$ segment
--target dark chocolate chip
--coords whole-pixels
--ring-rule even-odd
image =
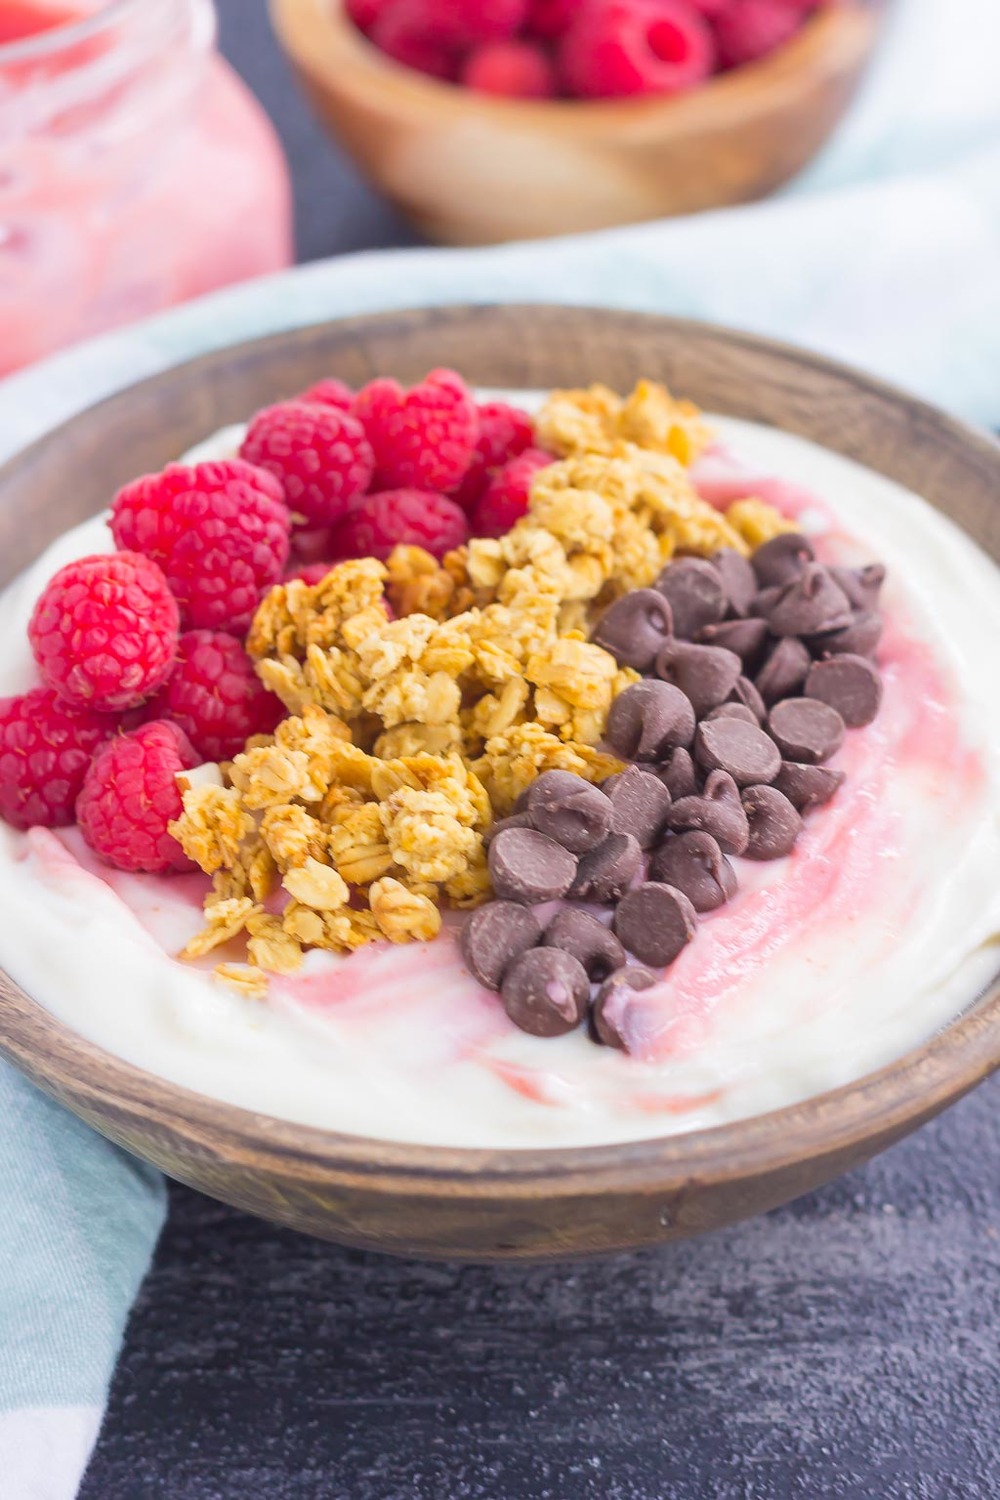
[[[607,718],[606,740],[612,750],[625,759],[646,762],[661,762],[676,746],[689,746],[693,738],[696,721],[694,709],[683,692],[669,683],[649,680],[629,685],[613,702]]]
[[[838,654],[850,654],[862,656],[874,656],[883,632],[883,620],[879,613],[872,611],[857,611],[848,625],[841,629],[808,637],[806,643],[815,657]]]
[[[719,572],[711,563],[702,558],[684,557],[668,563],[654,583],[654,588],[668,600],[673,613],[673,632],[679,639],[688,640],[707,625],[722,620],[726,613],[729,601]]]
[[[859,655],[841,654],[814,664],[806,678],[805,691],[810,700],[817,700],[835,710],[849,728],[859,728],[871,723],[877,715],[881,702],[883,689],[880,675],[870,661]]]
[[[844,738],[845,726],[840,714],[826,703],[810,698],[794,698],[784,700],[773,707],[768,720],[769,731],[783,759],[817,765],[828,759],[840,748]],[[760,778],[769,781],[774,777]]]
[[[767,622],[759,617],[728,620],[708,626],[698,633],[697,640],[699,644],[721,647],[733,652],[740,657],[745,669],[754,666],[760,658],[768,633]]]
[[[612,807],[603,792],[581,777],[563,772],[553,771],[542,774],[533,784],[529,791],[528,811],[536,829],[554,840],[574,854],[580,854],[600,844],[612,829]]]
[[[765,705],[769,706],[798,692],[804,682],[812,660],[809,650],[800,640],[793,636],[787,636],[777,641],[765,664],[755,679],[755,684]]]
[[[739,719],[729,717],[703,722],[698,729],[695,742],[695,757],[706,770],[725,770],[740,787],[772,781],[780,766],[781,756],[773,740],[759,727],[748,724]]]
[[[704,913],[717,909],[733,896],[737,889],[737,878],[733,866],[723,854],[716,840],[707,832],[691,831],[668,838],[650,861],[650,877],[682,891],[697,912]]]
[[[612,827],[615,832],[632,835],[643,849],[651,848],[658,842],[666,826],[666,819],[671,803],[671,794],[663,782],[653,773],[636,767],[631,767],[625,772],[611,778],[603,784],[602,790],[610,801],[612,809]]]
[[[673,803],[668,816],[668,826],[675,831],[697,830],[709,833],[725,854],[739,855],[746,846],[748,835],[747,819],[740,800],[740,793],[733,778],[726,771],[714,770],[707,778],[701,795],[685,798]]]
[[[752,557],[751,563],[759,589],[775,587],[783,588],[801,575],[806,567],[816,556],[811,543],[801,533],[781,533],[757,548]]]
[[[499,990],[505,972],[512,962],[524,952],[536,946],[541,940],[541,928],[533,913],[526,907],[512,902],[495,900],[479,908],[465,922],[459,940],[459,946],[467,968],[480,983],[491,990]]]
[[[722,548],[710,558],[719,575],[729,604],[729,613],[739,619],[749,614],[750,605],[759,587],[752,565],[748,559],[732,548]]]
[[[664,645],[656,659],[656,673],[659,678],[679,689],[689,700],[697,716],[701,717],[728,697],[742,672],[742,662],[736,654],[723,648],[694,644],[673,639]]]
[[[661,968],[671,964],[695,935],[697,921],[694,907],[684,893],[664,883],[646,882],[628,891],[619,903],[614,916],[614,929],[626,949],[643,963]]]
[[[507,1016],[522,1030],[538,1037],[553,1037],[566,1034],[577,1027],[585,1014],[590,994],[590,982],[582,965],[570,954],[558,948],[538,947],[527,951],[512,963],[504,978],[501,993]]]
[[[612,833],[598,848],[581,857],[575,879],[568,893],[572,898],[607,903],[615,900],[627,890],[640,868],[642,861],[642,850],[633,835]]]
[[[773,784],[792,804],[801,813],[829,801],[845,780],[844,772],[823,766],[784,761]]]
[[[760,723],[758,718],[751,709],[742,703],[730,701],[716,707],[705,716],[705,723],[719,718],[731,717],[756,726]]]
[[[886,568],[880,562],[857,568],[834,566],[829,569],[836,582],[844,592],[855,609],[869,611],[877,609],[880,593],[886,577]]]
[[[543,938],[544,945],[557,948],[569,953],[580,962],[593,982],[599,982],[625,962],[625,954],[620,943],[611,930],[591,913],[571,908],[564,908],[558,912],[546,928]]]
[[[620,666],[630,667],[642,672],[650,670],[663,643],[672,633],[672,616],[670,603],[661,593],[649,588],[634,590],[616,601],[606,610],[592,636],[594,642],[612,654]]]
[[[689,751],[685,747],[674,750],[668,760],[659,768],[658,775],[660,779],[670,792],[674,800],[694,794],[699,790],[701,782],[697,768]]]
[[[577,859],[560,844],[543,834],[530,829],[514,828],[502,831],[492,842],[488,852],[488,864],[495,894],[501,899],[530,904],[555,899],[567,893],[577,873]]]
[[[502,832],[509,828],[530,828],[534,826],[530,815],[527,811],[521,811],[512,814],[506,818],[494,822],[485,834],[484,839],[487,846]]]
[[[773,586],[762,590],[755,597],[751,604],[751,617],[761,617],[766,619],[784,591],[781,587]]]
[[[748,817],[750,835],[744,857],[757,860],[767,860],[779,858],[790,853],[803,826],[800,816],[790,801],[773,786],[763,785],[748,788],[743,792],[742,801]]]
[[[592,1026],[597,1039],[605,1045],[629,1052],[632,1048],[629,1014],[636,992],[647,989],[660,982],[660,976],[640,965],[631,965],[620,969],[604,981],[595,998],[592,1013]]]
[[[846,596],[825,568],[817,564],[807,563],[799,577],[786,587],[765,615],[772,633],[779,636],[803,636],[841,628],[849,624],[851,619],[851,606]]]
[[[762,698],[754,683],[748,677],[742,676],[738,680],[728,701],[742,705],[749,709],[758,724],[762,724],[766,718],[767,710]]]

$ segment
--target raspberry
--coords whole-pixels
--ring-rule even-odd
[[[406,12],[399,13],[392,5],[379,19],[370,32],[370,39],[384,54],[403,66],[444,81],[455,81],[458,69],[458,57],[454,50],[439,43],[427,34],[421,26],[408,20]]]
[[[346,412],[351,412],[355,398],[353,390],[343,382],[334,378],[324,378],[291,399],[297,403],[317,403],[321,405],[330,406]]]
[[[477,91],[502,97],[532,99],[552,98],[556,92],[555,72],[548,55],[539,45],[526,41],[512,41],[487,44],[473,51],[464,65],[460,80],[464,86]]]
[[[378,19],[392,4],[394,0],[346,0],[345,8],[348,15],[355,25],[365,34],[369,34]]]
[[[198,764],[198,756],[182,730],[175,724],[157,720],[107,742],[98,751],[86,773],[76,807],[77,820],[88,844],[107,862],[123,870],[152,873],[192,869],[178,842],[168,833],[168,824],[181,815],[182,797],[175,777]]]
[[[600,0],[582,11],[562,40],[559,59],[563,80],[571,93],[584,98],[611,98],[650,93],[671,94],[694,87],[711,73],[714,60],[712,33],[705,20],[681,0]]]
[[[534,441],[533,421],[526,412],[502,402],[493,402],[478,405],[479,435],[476,451],[460,484],[451,491],[451,496],[468,512],[480,498],[494,470],[532,445]]]
[[[537,449],[528,449],[505,465],[495,473],[473,513],[471,524],[472,535],[479,537],[498,537],[504,535],[527,511],[532,483],[537,472],[555,462],[552,455]]]
[[[290,519],[279,482],[271,474],[238,458],[189,466],[170,465],[160,474],[145,476],[122,488],[112,504],[111,529],[117,545],[142,551],[159,563],[179,604],[184,622],[193,628],[241,630],[248,626],[263,592],[280,579],[288,556]]]
[[[180,726],[203,761],[226,761],[242,750],[251,735],[271,733],[286,711],[278,698],[264,689],[239,639],[223,632],[196,630],[181,635],[177,661],[165,687],[147,707],[147,720],[166,719]]]
[[[461,377],[449,370],[436,370],[407,392],[393,379],[378,379],[365,386],[356,397],[355,412],[364,427],[375,456],[375,478],[372,488],[377,491],[405,488],[446,492],[461,481],[468,467],[478,440],[478,418],[475,404]]]
[[[37,603],[27,631],[43,681],[73,706],[112,712],[136,706],[158,689],[168,677],[177,647],[179,624],[178,606],[158,565],[138,552],[91,556],[69,564],[54,575]]]
[[[241,448],[241,458],[269,472],[281,483],[287,503],[294,516],[301,516],[308,526],[328,526],[339,522],[371,485],[375,460],[363,427],[353,415],[329,405],[291,401],[263,409],[253,417]]]
[[[98,746],[114,732],[117,722],[111,717],[69,707],[49,688],[37,688],[20,697],[0,700],[0,817],[15,828],[67,826],[74,821],[74,809],[87,769]]]
[[[800,29],[804,19],[803,8],[787,0],[742,0],[738,6],[733,4],[715,18],[714,26],[720,64],[727,68],[737,67],[761,58],[785,43]]]
[[[375,40],[384,25],[391,20],[443,50],[453,52],[512,38],[520,29],[527,14],[528,0],[443,0],[394,0],[376,29]]]
[[[339,560],[369,556],[385,559],[398,544],[420,546],[438,558],[467,541],[468,529],[464,513],[454,501],[440,494],[412,489],[397,489],[368,496],[332,534],[333,555]]]
[[[312,587],[321,582],[338,563],[331,561],[318,561],[302,565],[287,575],[283,581],[286,584],[293,581],[300,581]]]
[[[526,29],[529,34],[551,41],[561,36],[568,28],[577,13],[579,6],[579,0],[530,0],[526,24]]]

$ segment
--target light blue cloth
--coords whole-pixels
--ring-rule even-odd
[[[852,361],[982,423],[1000,424],[1000,56],[1000,7],[995,0],[898,0],[887,41],[850,116],[821,158],[786,193],[764,204],[586,237],[468,252],[430,250],[360,255],[245,286],[63,355],[0,386],[0,460],[72,413],[133,381],[232,341],[340,315],[455,301],[548,300],[674,312],[770,334]],[[41,1098],[10,1069],[0,1064],[0,1490],[5,1500],[64,1500],[73,1494],[94,1433],[124,1321],[161,1224],[164,1192],[158,1179]]]

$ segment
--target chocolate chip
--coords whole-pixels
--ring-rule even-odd
[[[689,640],[706,625],[722,620],[726,613],[729,601],[721,578],[716,568],[709,562],[700,558],[686,557],[670,562],[655,581],[654,588],[668,600],[673,613],[673,632],[680,639]]]
[[[886,568],[880,562],[857,568],[835,566],[830,568],[830,572],[855,609],[867,611],[876,609],[886,576]]]
[[[731,717],[702,722],[698,729],[695,742],[695,757],[706,770],[725,770],[740,787],[771,781],[780,767],[781,757],[773,740],[760,728]]]
[[[674,800],[694,794],[700,789],[700,777],[690,752],[684,748],[677,748],[658,772],[659,778],[670,792]]]
[[[536,829],[554,840],[572,853],[579,854],[600,844],[612,829],[612,809],[607,797],[596,787],[582,778],[571,773],[555,771],[541,774],[529,790],[528,811]]]
[[[532,912],[523,905],[497,899],[481,907],[467,919],[460,934],[459,945],[466,966],[476,979],[488,989],[499,990],[505,972],[512,962],[524,952],[538,944],[542,935],[540,925]]]
[[[760,723],[758,717],[744,704],[736,702],[726,702],[710,711],[705,717],[706,722],[720,718],[731,717],[756,726]]]
[[[751,617],[761,617],[766,619],[770,612],[781,596],[784,591],[781,587],[774,586],[761,590],[755,597],[751,604]]]
[[[819,764],[826,760],[838,750],[843,742],[845,727],[840,714],[826,703],[810,698],[785,699],[773,707],[768,720],[769,731],[784,759],[811,764]],[[773,777],[761,778],[770,781]]]
[[[694,733],[696,721],[694,709],[682,691],[669,683],[658,681],[644,681],[630,685],[613,702],[607,718],[606,740],[613,751],[625,759],[647,762],[659,762],[676,746],[690,746]]]
[[[738,855],[746,846],[748,835],[747,819],[741,804],[739,791],[733,778],[725,771],[717,770],[710,773],[700,796],[687,797],[674,803],[668,815],[668,826],[675,831],[697,830],[710,833],[724,853]]]
[[[687,896],[696,912],[704,913],[717,909],[736,893],[737,879],[733,865],[722,853],[716,840],[707,832],[691,831],[669,838],[654,855],[650,865],[650,877],[680,890]]]
[[[748,677],[742,676],[738,680],[728,701],[740,704],[748,708],[758,724],[762,724],[766,717],[767,710],[762,698],[754,683]]]
[[[671,803],[671,795],[665,784],[654,774],[636,767],[631,768],[604,783],[602,789],[612,806],[612,828],[616,833],[632,835],[643,849],[651,848],[658,842],[666,826],[666,819]]]
[[[721,648],[673,640],[664,645],[656,659],[656,673],[660,679],[678,688],[689,700],[697,716],[701,717],[728,697],[742,672],[742,662],[735,653]]]
[[[742,799],[749,823],[749,840],[744,857],[757,860],[768,860],[782,857],[790,853],[803,826],[801,818],[789,800],[773,786],[761,785],[745,789]]]
[[[823,766],[784,761],[773,784],[792,804],[800,813],[829,801],[845,780],[844,772]]]
[[[530,828],[534,826],[530,815],[526,810],[512,814],[506,818],[494,822],[485,834],[484,839],[487,846],[502,832],[509,828]]]
[[[841,628],[849,624],[851,619],[851,607],[846,596],[825,568],[817,564],[807,563],[799,577],[788,585],[767,612],[766,618],[773,634],[781,636],[803,636]]]
[[[577,862],[574,856],[555,840],[531,829],[513,828],[502,831],[492,842],[488,854],[488,865],[495,893],[501,899],[530,904],[556,899],[567,893],[577,873]]]
[[[752,565],[748,559],[732,548],[722,548],[709,559],[719,574],[729,605],[729,613],[740,619],[749,613],[750,605],[759,587]]]
[[[672,616],[670,603],[661,593],[649,588],[634,590],[613,603],[605,612],[592,636],[594,642],[612,654],[619,664],[643,672],[651,669],[660,648],[672,632]]]
[[[778,640],[761,671],[756,675],[755,684],[764,703],[769,706],[798,692],[804,682],[812,660],[809,650],[797,637],[789,636]]]
[[[553,1037],[566,1034],[577,1027],[585,1014],[590,992],[590,983],[585,970],[576,958],[558,948],[539,947],[529,950],[514,961],[504,977],[501,993],[507,1016],[522,1030],[538,1037]]]
[[[636,839],[628,834],[613,833],[596,849],[584,855],[580,860],[576,876],[568,893],[572,898],[606,903],[616,900],[630,885],[642,864],[642,851]]]
[[[801,534],[793,532],[780,534],[757,548],[752,557],[751,563],[759,589],[774,587],[784,587],[802,574],[807,564],[813,561],[815,553],[811,543]]]
[[[660,982],[660,976],[640,965],[631,965],[620,969],[604,981],[595,998],[592,1013],[593,1032],[601,1043],[627,1052],[631,1050],[629,1014],[635,993],[647,989]]]
[[[817,700],[835,710],[849,728],[859,728],[871,723],[877,715],[882,699],[882,679],[872,663],[860,655],[842,654],[814,664],[806,678],[805,691],[810,700]]]
[[[696,912],[687,896],[669,885],[657,882],[646,882],[627,892],[619,903],[614,916],[614,930],[626,948],[642,962],[662,968],[672,963],[696,934]]]
[[[883,632],[883,620],[879,613],[872,611],[857,611],[846,627],[807,638],[806,643],[816,657],[837,654],[847,654],[869,656],[875,653]]]
[[[745,669],[756,664],[760,657],[768,634],[767,622],[759,617],[729,620],[707,626],[698,633],[697,640],[699,644],[721,647],[733,652],[740,657]]]
[[[591,981],[599,982],[625,962],[624,950],[611,930],[590,913],[570,908],[565,908],[558,912],[545,930],[543,942],[546,946],[557,948],[569,953],[581,963]]]

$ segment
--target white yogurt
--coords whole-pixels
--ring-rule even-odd
[[[462,966],[451,932],[430,945],[370,946],[346,960],[310,953],[302,976],[274,982],[267,1002],[244,1001],[211,978],[210,965],[239,951],[191,967],[171,957],[200,926],[201,876],[164,879],[123,875],[98,866],[75,832],[19,834],[0,824],[0,962],[27,991],[74,1029],[132,1063],[215,1098],[301,1123],[395,1140],[476,1147],[568,1146],[623,1141],[703,1127],[776,1108],[857,1078],[925,1039],[975,998],[1000,963],[1000,690],[994,651],[1000,635],[1000,573],[965,536],[925,503],[885,479],[799,439],[739,421],[716,419],[719,436],[758,474],[780,474],[823,502],[803,523],[823,532],[824,557],[888,563],[885,707],[873,727],[850,734],[838,759],[849,779],[833,803],[808,818],[807,831],[791,859],[763,866],[737,860],[742,890],[734,902],[701,923],[697,938],[648,997],[640,1021],[641,1057],[598,1049],[580,1034],[546,1042],[518,1033]],[[0,600],[0,626],[8,649],[0,666],[0,694],[24,690],[35,680],[24,630],[34,600],[55,568],[74,557],[111,547],[105,522],[97,518],[63,537]],[[229,429],[195,450],[198,458],[234,451],[240,429]]]

